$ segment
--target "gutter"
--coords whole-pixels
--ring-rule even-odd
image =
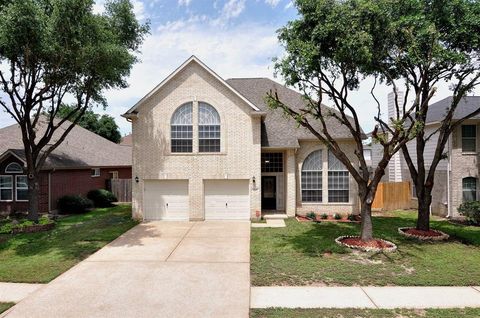
[[[451,160],[452,154],[451,141],[452,143],[451,137],[451,133],[448,140],[448,153],[447,174],[447,218],[451,218],[452,216],[451,201],[451,179],[450,175],[451,171]]]

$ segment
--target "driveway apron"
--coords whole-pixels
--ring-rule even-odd
[[[250,288],[249,263],[250,222],[207,221],[203,222],[163,222],[159,221],[140,224],[34,293],[2,315],[8,317],[179,317],[248,317]]]

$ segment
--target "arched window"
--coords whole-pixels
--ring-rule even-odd
[[[476,201],[477,199],[477,178],[473,177],[467,177],[462,179],[463,200],[464,202],[469,201]]]
[[[337,159],[333,153],[329,150],[328,157],[328,202],[349,202],[349,173],[348,171],[341,161]]]
[[[322,150],[318,150],[309,154],[307,158],[304,161],[302,167],[301,180],[302,202],[322,202]]]
[[[192,118],[193,108],[192,103],[186,103],[181,106],[176,110],[172,116],[171,121],[171,152],[179,152],[183,153],[188,152],[192,152],[193,125]]]
[[[199,105],[199,116],[198,120],[199,128],[199,152],[220,152],[220,117],[218,113],[215,108],[210,105],[206,103],[200,102]]]
[[[21,165],[15,162],[12,162],[6,166],[5,173],[22,173],[23,171],[23,169]]]

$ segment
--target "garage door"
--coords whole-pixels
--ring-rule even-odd
[[[205,219],[214,220],[230,220],[234,219],[241,220],[246,220],[250,219],[250,208],[249,185],[249,180],[205,180],[204,183],[205,205]]]
[[[189,205],[188,186],[188,180],[146,180],[144,187],[144,196],[145,218],[147,220],[188,220]]]

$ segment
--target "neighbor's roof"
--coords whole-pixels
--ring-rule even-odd
[[[433,123],[442,121],[444,118],[448,109],[450,108],[453,98],[454,97],[450,96],[430,105],[429,110],[427,116],[427,123]],[[460,119],[471,113],[480,107],[480,96],[467,96],[461,99],[455,111],[453,116],[453,120]],[[480,114],[471,117],[475,119],[480,119]]]
[[[60,169],[77,168],[100,167],[108,167],[131,166],[132,162],[132,153],[131,147],[116,144],[92,132],[77,125],[70,132],[62,143],[51,153],[47,159],[43,169]],[[25,159],[21,134],[21,130],[18,124],[0,128],[0,155],[9,152],[14,154],[21,159]],[[68,127],[67,121],[55,133],[50,143],[54,143],[59,137],[62,131]],[[37,136],[41,137],[46,126],[46,121],[41,119],[38,124],[38,131]]]
[[[132,134],[129,134],[125,136],[121,139],[120,145],[127,146],[131,146],[133,145],[133,141]]]
[[[261,110],[267,113],[262,124],[262,147],[271,147],[275,148],[290,147],[299,147],[298,140],[317,139],[314,135],[305,128],[298,126],[294,119],[286,117],[280,109],[274,110],[269,108],[265,102],[265,98],[268,92],[277,92],[280,100],[295,110],[298,110],[305,107],[306,103],[303,95],[276,82],[267,78],[235,78],[225,81],[244,96]],[[351,139],[352,137],[348,129],[335,118],[328,116],[325,120],[333,137],[337,139]],[[317,120],[310,118],[310,122],[315,129],[320,132],[321,127],[321,123]],[[334,112],[335,110],[324,105],[324,110]]]

